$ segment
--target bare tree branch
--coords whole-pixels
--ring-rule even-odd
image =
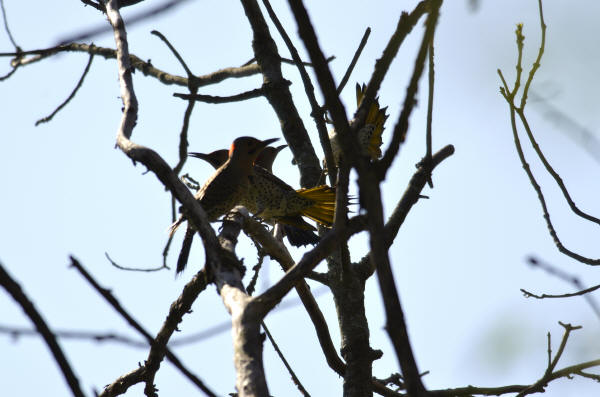
[[[56,337],[50,329],[41,315],[15,280],[11,278],[0,262],[0,284],[7,292],[21,307],[27,316],[33,323],[39,333],[43,338],[51,352],[74,396],[79,397],[83,397],[84,395],[79,385],[79,381],[56,339]]]
[[[49,115],[36,121],[35,126],[38,126],[39,124],[48,122],[63,108],[74,98],[77,92],[81,87],[87,74],[89,71],[93,60],[94,54],[92,53],[89,57],[88,63],[87,63],[83,73],[75,87],[65,101],[64,101]]]
[[[322,149],[323,149],[327,164],[334,164],[333,154],[324,118],[324,112],[317,102],[314,91],[314,87],[301,59],[289,36],[275,13],[268,0],[263,0],[263,3],[270,17],[286,45],[301,76],[307,97],[311,106],[311,114],[317,128]],[[331,186],[335,186],[335,177],[333,169],[334,167],[330,165],[331,170],[329,173]],[[315,185],[317,184],[315,180]]]
[[[597,219],[579,211],[571,199],[559,175],[554,171],[541,152],[534,138],[524,113],[529,88],[540,63],[545,47],[545,37],[546,27],[543,16],[542,1],[538,0],[539,13],[542,37],[537,57],[531,69],[523,91],[520,107],[515,105],[515,97],[520,88],[523,69],[522,64],[524,36],[522,32],[523,24],[518,24],[515,32],[518,52],[517,57],[515,82],[512,91],[508,86],[501,70],[497,70],[503,85],[499,90],[509,105],[511,124],[515,145],[519,158],[531,184],[538,196],[549,232],[560,252],[582,263],[594,266],[600,265],[600,259],[589,258],[570,250],[563,245],[550,218],[544,195],[525,157],[517,128],[515,114],[518,114],[531,142],[543,164],[558,184],[571,208],[576,214],[596,224]]]
[[[117,299],[112,294],[108,289],[101,287],[97,281],[91,276],[78,260],[71,256],[71,264],[98,293],[125,319],[127,323],[144,337],[149,345],[153,345],[154,339],[150,333],[143,328],[123,307]],[[167,349],[166,355],[170,362],[184,374],[188,379],[209,396],[216,396],[204,384],[199,378],[186,368],[174,354]],[[117,379],[113,384],[119,384],[119,386],[114,386],[119,390],[126,385],[125,389],[119,394],[123,393],[129,387],[144,380],[147,375],[146,370],[146,366],[142,374],[135,371],[131,372],[137,374],[125,377],[129,381],[137,380],[136,382],[124,384],[121,378]],[[104,397],[116,395],[108,393],[112,393],[113,387],[108,387],[100,396]]]
[[[188,0],[169,0],[130,17],[127,20],[127,24],[131,26],[174,9],[178,6],[182,5]],[[110,32],[112,28],[107,28],[105,24],[104,24],[91,28],[74,35],[68,36],[58,40],[59,45],[79,41],[89,40],[91,38],[101,34]],[[144,0],[120,0],[116,9],[138,3]],[[105,10],[101,10],[108,14],[108,10],[106,5],[104,5]],[[100,3],[97,4],[102,7]],[[91,3],[85,3],[91,5]]]
[[[312,187],[316,185],[321,173],[321,168],[310,139],[287,86],[281,72],[281,58],[278,53],[276,45],[270,33],[259,6],[256,0],[242,0],[242,4],[253,32],[253,48],[257,62],[261,69],[263,76],[264,85],[272,85],[274,89],[266,91],[266,97],[273,108],[281,124],[283,135],[298,165],[301,176],[300,183],[302,187]]]
[[[442,4],[442,0],[431,0],[429,5],[430,9],[429,14],[425,23],[425,30],[418,53],[416,57],[412,75],[409,84],[407,88],[402,110],[394,128],[391,141],[383,157],[377,165],[379,177],[383,180],[393,161],[396,157],[399,150],[400,144],[404,142],[409,126],[409,119],[416,104],[416,96],[419,85],[419,81],[424,69],[428,51],[433,40],[439,15],[439,10]]]
[[[338,95],[339,93],[340,95],[348,81],[351,74],[366,44],[369,36],[371,32],[371,28],[367,27],[357,49],[344,75],[337,88]]]
[[[31,64],[62,52],[84,52],[90,54],[98,55],[106,59],[117,59],[117,50],[104,47],[99,47],[92,44],[74,43],[62,45],[48,48],[17,52],[0,53],[0,57],[17,57],[11,61],[11,67],[23,66]],[[260,68],[256,63],[241,67],[232,67],[221,69],[206,75],[194,77],[194,87],[200,87],[218,83],[229,78],[242,78],[260,73]],[[181,76],[173,75],[156,68],[149,62],[142,61],[140,58],[134,55],[130,55],[130,66],[148,76],[154,77],[166,85],[175,85],[187,87],[190,85],[189,79]],[[33,55],[27,59],[26,55]]]
[[[228,96],[216,96],[197,94],[190,94],[174,93],[172,96],[187,100],[191,100],[214,104],[218,104],[236,102],[242,101],[259,97],[266,95],[267,87],[263,86],[263,87],[244,92],[239,94]]]

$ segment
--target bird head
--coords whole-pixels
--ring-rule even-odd
[[[260,153],[255,162],[256,165],[262,167],[272,173],[272,166],[276,157],[281,150],[288,146],[286,145],[281,145],[276,147],[268,146],[263,149]]]
[[[270,144],[278,140],[278,138],[267,139],[265,140],[260,140],[253,137],[244,136],[235,139],[231,145],[229,152],[229,159],[236,159],[242,161],[248,161],[252,164],[264,148]]]
[[[226,149],[222,149],[220,150],[216,150],[208,154],[196,152],[191,152],[188,154],[192,157],[203,159],[216,169],[218,168],[226,162],[229,156],[229,151]]]

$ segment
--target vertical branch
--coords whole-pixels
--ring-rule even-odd
[[[256,60],[261,69],[264,86],[268,88],[264,94],[275,111],[280,121],[283,135],[298,164],[301,176],[301,187],[311,187],[317,185],[321,172],[321,168],[310,139],[291,96],[287,83],[282,76],[281,67],[281,59],[278,53],[276,45],[269,31],[268,27],[256,0],[242,0],[242,4],[253,32],[253,39],[252,44]]]
[[[311,115],[315,122],[319,136],[320,142],[325,156],[325,160],[328,165],[330,182],[333,187],[335,184],[335,174],[332,166],[329,166],[329,164],[335,164],[326,125],[325,124],[323,110],[318,103],[314,93],[314,87],[303,63],[298,53],[289,36],[282,25],[268,0],[263,0],[263,3],[270,17],[289,50],[292,57],[299,71],[311,109]]]
[[[434,36],[442,0],[431,0],[429,14],[426,21],[426,26],[422,41],[416,58],[412,76],[406,90],[406,94],[402,110],[394,128],[390,144],[383,157],[377,165],[379,178],[384,179],[388,170],[398,153],[400,145],[405,140],[409,125],[409,119],[416,103],[416,95],[418,91],[419,81],[423,71],[429,48]]]

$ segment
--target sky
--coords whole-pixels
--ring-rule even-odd
[[[533,383],[545,372],[548,331],[555,352],[564,331],[557,321],[584,326],[572,334],[558,368],[600,358],[600,320],[583,298],[536,300],[523,297],[520,287],[536,293],[573,293],[573,286],[527,264],[526,258],[532,255],[576,277],[589,287],[599,283],[597,270],[560,254],[547,231],[539,201],[522,168],[514,146],[507,105],[499,93],[499,67],[510,82],[514,79],[516,54],[515,25],[524,22],[524,66],[527,72],[536,55],[540,40],[537,0],[480,1],[476,10],[466,1],[445,1],[435,38],[436,74],[433,128],[434,150],[453,143],[457,152],[434,171],[434,185],[410,212],[389,253],[417,361],[427,387],[496,386]],[[115,61],[95,57],[85,82],[73,100],[48,123],[35,126],[35,121],[52,112],[71,92],[88,61],[86,53],[61,54],[18,70],[11,78],[2,82],[0,173],[3,189],[0,208],[0,262],[24,289],[53,330],[114,332],[142,340],[68,264],[72,254],[153,334],[158,330],[184,285],[203,264],[202,246],[196,240],[187,272],[175,279],[173,270],[146,273],[121,271],[110,264],[104,253],[123,266],[150,268],[160,266],[170,220],[171,199],[157,179],[141,165],[135,166],[114,146],[121,106]],[[600,214],[597,179],[600,166],[594,144],[580,140],[582,130],[599,140],[597,102],[600,41],[596,21],[600,5],[593,1],[564,2],[546,1],[543,8],[548,26],[544,59],[531,89],[539,99],[529,101],[526,112],[543,152],[564,180],[578,207],[592,214]],[[252,58],[250,27],[238,2],[190,1],[165,14],[128,28],[130,52],[170,73],[184,75],[181,66],[151,30],[163,32],[197,75],[242,64]],[[366,82],[402,11],[413,9],[416,1],[346,1],[342,11],[338,2],[305,1],[325,53],[337,57],[330,65],[337,82],[341,79],[367,26],[373,32],[342,96],[349,117],[355,108],[354,82]],[[325,363],[307,316],[292,291],[265,321],[305,388],[314,396],[341,394],[342,381]],[[84,30],[108,24],[99,12],[78,2],[3,1],[15,42],[25,50],[49,47]],[[261,98],[241,103],[219,105],[197,104],[190,122],[190,151],[206,152],[226,147],[236,136],[281,137],[279,123],[267,101]],[[68,388],[41,338],[0,335],[0,381],[7,396],[69,395]],[[183,87],[167,86],[136,71],[133,80],[141,111],[131,140],[153,148],[174,167],[178,159],[178,141],[186,103],[171,94],[186,91]],[[114,343],[63,339],[59,340],[86,393],[100,389],[145,360],[148,351]],[[220,396],[234,391],[231,334],[226,330],[197,342],[173,348],[185,364]],[[566,248],[597,259],[599,229],[574,215],[526,141],[525,153],[546,197],[553,222]],[[425,151],[426,85],[422,79],[417,109],[411,117],[409,134],[382,187],[386,215],[390,214]],[[384,148],[398,116],[422,31],[420,22],[399,52],[379,93],[381,104],[390,106]],[[385,315],[375,279],[367,281],[366,300],[372,347],[385,353],[374,365],[374,375],[384,379],[399,368],[384,327]],[[230,318],[212,285],[197,300],[173,341],[227,324]],[[298,393],[268,342],[263,351],[271,395],[294,395]],[[200,392],[169,364],[164,362],[155,380],[161,395],[194,395]],[[313,143],[318,144],[318,137],[296,68],[286,64],[283,71]],[[599,386],[588,379],[552,381],[544,396],[597,396]],[[31,327],[30,321],[4,290],[0,294],[0,326]],[[261,86],[260,75],[202,88],[201,94],[231,95]],[[310,281],[337,347],[339,336],[332,296]],[[273,0],[273,6],[303,56],[307,58],[286,2]],[[276,174],[296,187],[299,179],[288,149],[275,160]],[[260,291],[283,275],[276,262],[266,261],[258,282]],[[204,181],[213,171],[208,164],[190,159],[182,171]],[[248,239],[241,238],[237,251],[251,269],[257,255]],[[359,259],[369,250],[365,234],[350,239],[352,259]],[[148,9],[158,2],[145,2],[123,11],[126,18]],[[92,37],[95,45],[115,47],[110,32]],[[6,33],[0,30],[0,52],[14,51]],[[176,236],[168,261],[173,268],[182,235]],[[281,55],[289,54],[271,25]],[[142,395],[142,384],[129,389],[128,396]],[[3,58],[0,75],[9,72],[9,58]],[[293,249],[292,254],[298,260],[304,251]],[[563,118],[548,110],[559,108]]]

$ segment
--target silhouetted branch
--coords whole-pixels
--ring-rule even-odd
[[[367,89],[361,104],[355,113],[354,118],[358,125],[362,125],[369,109],[380,88],[382,82],[389,69],[390,66],[404,40],[411,32],[414,27],[420,19],[426,12],[431,3],[431,0],[425,0],[418,3],[411,13],[402,12],[395,31],[388,42],[381,56],[376,62],[371,78],[367,85]]]
[[[528,258],[528,263],[533,267],[537,267],[558,278],[573,285],[578,291],[573,293],[569,293],[557,295],[546,294],[538,295],[532,293],[524,289],[520,289],[524,296],[529,297],[533,297],[538,299],[551,298],[563,298],[577,296],[583,296],[596,314],[600,319],[600,308],[596,301],[590,293],[600,288],[600,285],[589,288],[585,288],[584,286],[576,276],[573,276],[550,264],[539,260],[533,257]]]
[[[24,66],[37,62],[54,55],[65,52],[84,52],[90,54],[98,55],[106,59],[116,59],[118,52],[114,49],[96,46],[92,44],[72,43],[48,48],[17,52],[0,53],[0,57],[17,57],[10,62],[12,67]],[[260,73],[259,65],[253,64],[242,67],[231,67],[218,70],[209,74],[195,77],[194,82],[195,86],[200,87],[218,83],[229,78],[242,78]],[[148,76],[154,77],[166,85],[190,86],[189,79],[184,77],[170,74],[162,70],[156,68],[149,62],[142,61],[140,58],[134,55],[130,55],[130,66]],[[33,55],[27,59],[26,55]]]
[[[67,359],[59,345],[54,334],[49,328],[42,316],[35,307],[21,288],[19,284],[10,276],[0,263],[0,284],[22,309],[35,326],[38,332],[43,338],[60,369],[73,395],[77,397],[83,397],[84,395],[79,385],[79,381]]]
[[[416,57],[412,75],[407,89],[402,109],[393,131],[391,141],[383,157],[377,165],[378,169],[379,178],[383,180],[394,159],[396,158],[401,143],[403,143],[407,134],[409,125],[409,119],[416,104],[416,96],[419,86],[419,81],[424,69],[428,51],[433,41],[442,0],[431,0],[429,5],[430,9],[428,16],[425,23],[425,30],[418,53]]]
[[[238,94],[229,96],[216,96],[197,94],[190,94],[174,93],[172,96],[187,100],[193,100],[206,103],[217,104],[237,102],[260,97],[265,95],[265,90],[262,86],[261,88],[255,89]]]
[[[128,18],[127,19],[127,25],[130,27],[138,23],[161,14],[167,11],[172,10],[188,1],[186,0],[170,0],[139,13]],[[80,41],[88,40],[100,34],[107,33],[111,31],[110,27],[107,28],[105,23],[83,31],[75,35],[65,37],[65,38],[58,40],[59,45]],[[144,0],[120,0],[117,9],[126,6],[132,5]],[[108,11],[106,8],[104,11],[108,16]],[[103,6],[99,3],[98,4],[101,8]],[[92,6],[94,4],[86,3]]]
[[[405,191],[387,221],[384,227],[384,235],[388,248],[392,244],[399,230],[411,209],[417,203],[421,196],[421,193],[426,184],[428,177],[439,164],[450,156],[454,154],[454,146],[447,145],[432,156],[430,163],[419,163],[417,171],[413,175],[410,180]],[[371,276],[376,269],[370,259],[370,252],[360,260],[357,265],[357,270],[365,279]]]
[[[371,28],[367,27],[357,49],[344,75],[337,88],[337,93],[340,95],[348,81],[351,74],[367,42],[369,36],[371,32]]]
[[[294,383],[303,396],[310,397],[310,394],[306,390],[300,381],[288,362],[284,356],[264,322],[262,322],[262,327],[269,340],[272,344],[274,349],[286,368],[292,379]]]
[[[324,118],[324,111],[318,104],[314,91],[314,87],[311,80],[297,51],[285,29],[277,17],[268,0],[263,0],[263,3],[269,15],[291,54],[294,63],[297,67],[301,77],[307,97],[311,106],[311,115],[316,125],[319,138],[325,157],[326,163],[331,164],[329,173],[331,186],[335,186],[335,177],[333,169],[334,160],[330,142]]]
[[[163,269],[169,269],[169,267],[164,265],[153,268],[140,268],[128,267],[120,265],[113,260],[106,251],[105,256],[107,259],[111,264],[113,266],[121,270],[127,271],[146,272],[152,272],[159,271]]]
[[[242,0],[242,4],[253,33],[252,43],[255,57],[263,75],[263,81],[269,85],[273,85],[274,89],[267,91],[265,95],[278,117],[282,130],[283,135],[298,165],[301,177],[300,182],[301,187],[312,187],[316,185],[321,173],[321,168],[308,134],[296,107],[288,87],[285,83],[281,70],[281,58],[259,6],[256,0]]]
[[[4,0],[0,0],[0,7],[2,12],[3,18],[3,22],[5,29],[10,41],[17,51],[21,50],[20,49],[20,48],[17,44],[12,34],[8,24],[8,20],[4,4]]]
[[[60,339],[82,340],[98,342],[114,342],[136,348],[146,348],[148,344],[124,335],[117,334],[112,332],[102,333],[95,331],[58,330],[53,331],[54,336]],[[34,329],[16,326],[6,326],[0,325],[0,333],[3,334],[9,335],[15,339],[22,337],[36,337],[40,335],[38,331]]]
[[[71,93],[63,103],[62,103],[49,115],[36,121],[35,126],[38,126],[39,124],[48,122],[63,108],[72,100],[82,85],[85,78],[90,69],[93,60],[94,54],[90,54],[89,59],[84,71],[75,87]]]
[[[427,110],[426,133],[426,153],[423,161],[426,162],[431,161],[432,153],[432,128],[434,87],[435,78],[434,65],[434,43],[432,39],[429,45],[428,56],[428,105]],[[430,188],[433,188],[433,183],[430,174],[427,181]]]
[[[85,270],[78,260],[71,256],[71,264],[97,292],[125,319],[128,324],[144,337],[150,346],[153,344],[154,340],[150,333],[145,330],[123,307],[120,303],[112,294],[108,289],[101,287],[97,281]],[[199,378],[186,368],[174,354],[167,349],[166,355],[170,362],[198,387],[210,396],[215,396],[203,383]],[[133,371],[137,376],[130,375],[126,379],[135,379],[138,381],[127,385],[127,388],[143,380],[147,375],[147,368],[144,366],[143,374]],[[109,396],[116,395],[106,390],[99,396]],[[123,384],[120,377],[112,384]],[[110,5],[107,10],[110,12]],[[112,390],[112,388],[107,389]]]

